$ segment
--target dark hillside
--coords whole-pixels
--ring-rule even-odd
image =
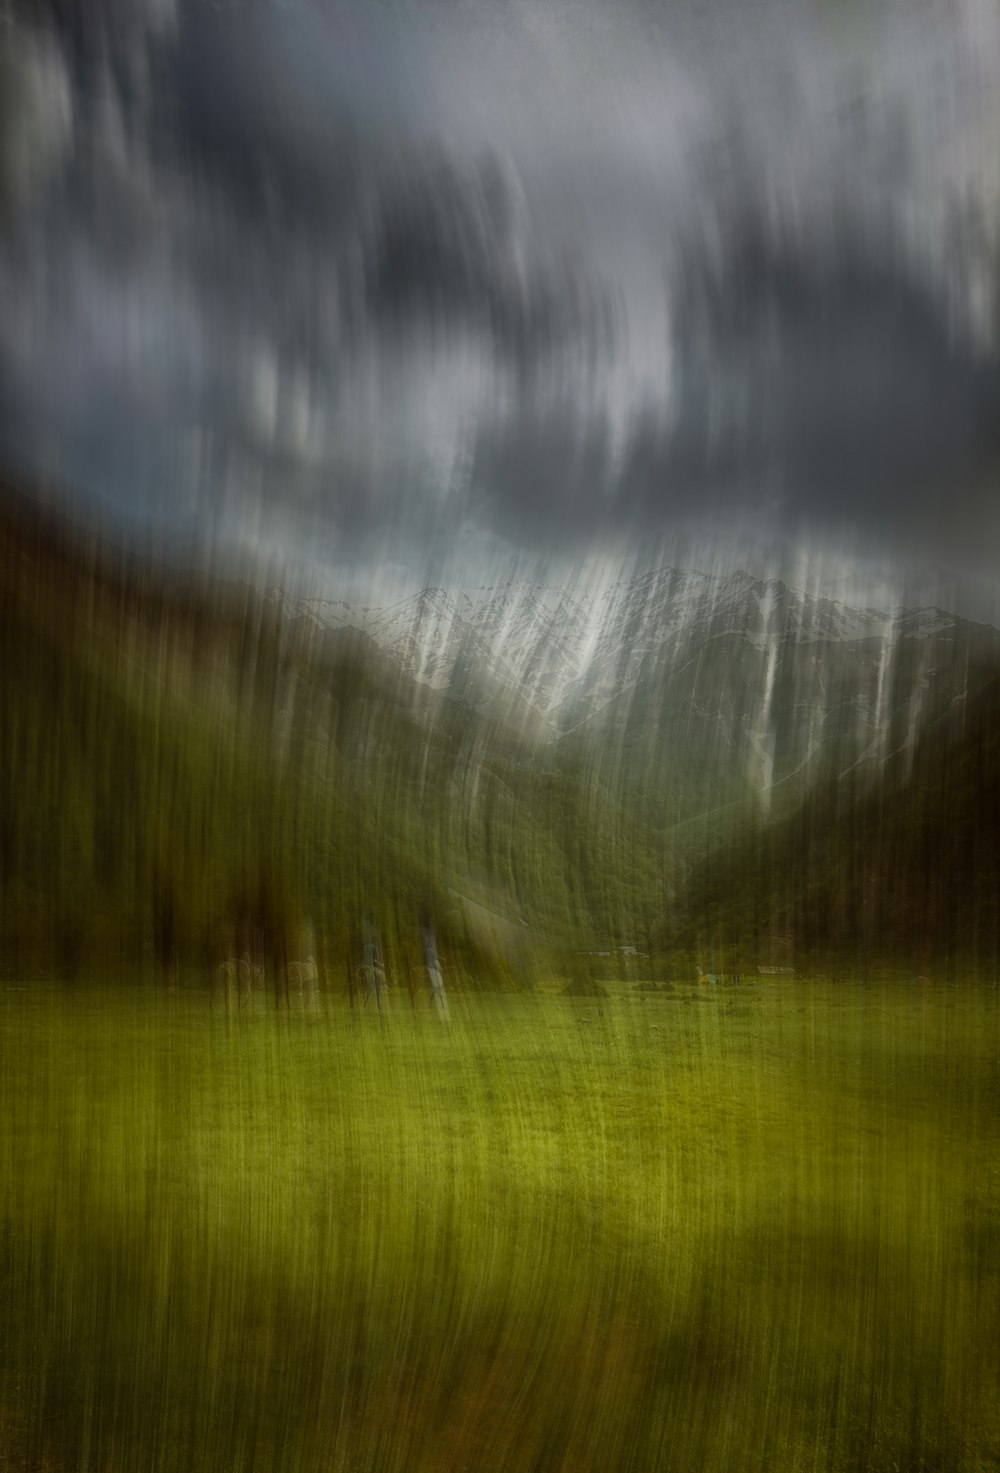
[[[875,774],[856,770],[810,794],[795,815],[772,827],[764,827],[716,856],[693,877],[689,896],[688,935],[711,937],[751,961],[769,961],[792,950],[800,967],[819,964],[859,972],[881,967],[922,975],[967,971],[995,979],[1000,955],[1000,681],[995,680],[976,696],[956,704],[912,745],[895,751]]]
[[[236,951],[255,947],[274,969],[312,933],[335,968],[355,949],[361,915],[373,908],[401,976],[413,918],[426,906],[438,917],[440,944],[470,981],[524,969],[523,955],[496,941],[514,931],[547,946],[577,945],[579,935],[632,937],[649,924],[658,900],[658,874],[640,844],[624,844],[618,810],[582,773],[549,771],[520,736],[411,680],[356,630],[319,631],[237,581],[179,574],[72,525],[13,493],[0,501],[0,649],[5,687],[0,719],[0,965],[7,974],[133,973],[138,968],[210,970]],[[484,935],[481,915],[496,914],[500,924]]]

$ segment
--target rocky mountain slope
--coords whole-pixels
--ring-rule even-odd
[[[724,578],[670,567],[594,591],[519,583],[454,591],[430,588],[389,608],[356,609],[345,603],[305,601],[286,606],[286,613],[319,629],[347,626],[363,629],[399,669],[431,689],[449,694],[482,713],[503,718],[554,750],[545,761],[584,760],[613,791],[639,786],[654,802],[659,819],[672,810],[679,819],[754,795],[763,811],[798,800],[812,784],[856,767],[874,772],[890,753],[911,747],[924,729],[979,691],[1000,667],[1000,632],[934,608],[886,609],[850,606],[739,573]],[[666,769],[682,769],[689,798],[664,803]]]

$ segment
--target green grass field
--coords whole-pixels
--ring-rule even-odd
[[[1000,1468],[1000,996],[994,992],[764,982],[753,988],[639,995],[622,988],[594,1002],[525,996],[454,998],[451,1027],[395,998],[390,1016],[352,1015],[339,1000],[314,1013],[223,1013],[195,994],[0,992],[0,1468],[125,1473],[321,1470],[368,1473],[782,1470],[967,1470]]]

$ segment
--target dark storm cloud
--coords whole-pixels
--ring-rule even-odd
[[[489,155],[464,169],[448,156],[434,153],[384,191],[362,246],[367,306],[380,324],[400,330],[425,321],[443,329],[472,328],[486,335],[513,364],[525,370],[569,343],[576,354],[596,349],[614,335],[610,306],[600,289],[565,252],[524,261],[526,207],[509,172]]]
[[[355,222],[368,170],[377,162],[380,140],[345,69],[342,37],[325,35],[314,17],[253,5],[238,13],[189,4],[161,58],[161,96],[170,118],[159,143],[165,163],[180,167],[194,186],[212,194],[241,228],[252,233],[275,226],[338,241]],[[372,76],[370,85],[377,90],[381,79]]]
[[[478,513],[502,535],[514,541],[556,549],[590,541],[597,534],[613,529],[620,520],[619,488],[613,464],[609,430],[606,423],[565,410],[554,412],[527,412],[514,421],[483,428],[477,439],[471,481]]]
[[[891,237],[871,244],[833,235],[817,247],[785,237],[757,221],[730,236],[725,261],[716,268],[692,267],[678,280],[676,343],[679,378],[675,424],[670,435],[640,435],[627,476],[627,494],[653,511],[670,509],[671,487],[704,486],[718,503],[769,506],[784,521],[865,526],[889,538],[954,520],[955,496],[975,497],[979,482],[1000,461],[1000,369],[995,354],[973,343],[965,326],[949,319],[946,302],[918,280]]]
[[[721,255],[701,239],[688,242],[671,282],[674,382],[670,416],[650,410],[636,418],[617,450],[608,418],[586,420],[566,410],[541,416],[534,410],[482,430],[477,447],[476,476],[487,514],[504,533],[526,541],[581,542],[624,528],[652,533],[700,516],[724,522],[734,517],[773,530],[849,532],[888,550],[996,558],[1000,545],[992,514],[1000,462],[1000,362],[994,349],[975,342],[928,283],[919,281],[892,239],[856,240],[850,217],[819,241],[798,239],[760,218],[744,218],[737,228],[730,222]]]
[[[487,143],[463,158],[425,132],[402,100],[400,47],[358,8],[136,4],[102,0],[91,8],[50,0],[34,10],[24,6],[8,37],[15,59],[36,52],[47,64],[34,105],[43,112],[57,81],[69,99],[71,120],[63,151],[32,198],[7,216],[0,249],[7,282],[21,294],[23,310],[0,323],[0,355],[19,410],[0,426],[7,449],[122,498],[165,509],[192,498],[177,483],[195,460],[213,481],[198,492],[235,508],[234,480],[283,507],[354,527],[368,517],[373,531],[395,518],[393,487],[412,501],[420,444],[401,445],[395,464],[354,440],[344,450],[345,424],[364,396],[357,382],[377,381],[365,402],[369,441],[383,437],[379,404],[419,440],[413,407],[456,340],[470,341],[495,372],[523,380],[554,354],[584,352],[609,325],[602,290],[586,269],[558,249],[536,245],[537,226],[510,166],[502,166]]]
[[[402,534],[417,549],[462,526],[561,551],[624,531],[642,537],[699,518],[851,532],[890,548],[988,548],[995,529],[988,488],[997,457],[996,210],[973,165],[990,107],[989,39],[998,33],[981,0],[956,0],[956,42],[889,3],[892,45],[858,47],[846,71],[830,60],[829,37],[795,26],[785,0],[718,1],[718,19],[738,56],[691,9],[624,6],[615,32],[596,3],[570,21],[547,4],[413,8],[243,0],[17,0],[3,11],[6,81],[0,92],[0,436],[8,450],[139,508],[193,513],[231,527],[291,520],[323,527],[361,549]]]

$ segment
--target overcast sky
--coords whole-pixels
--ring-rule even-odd
[[[334,570],[389,566],[401,580],[467,575],[517,554],[530,566],[687,557],[722,562],[778,546],[849,583],[852,570],[952,568],[989,588],[1000,565],[1000,164],[1000,18],[994,0],[815,0],[391,0],[0,0],[0,450],[10,459],[79,487],[131,518],[312,559]]]

